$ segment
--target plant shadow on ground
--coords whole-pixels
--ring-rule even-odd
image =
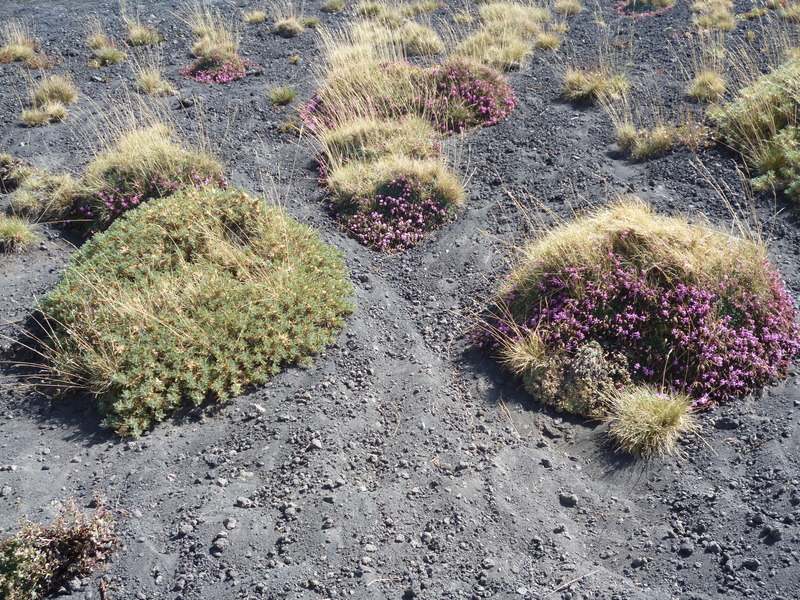
[[[97,400],[89,393],[78,390],[69,390],[56,394],[52,388],[42,383],[42,359],[36,352],[36,341],[30,337],[30,333],[40,337],[45,333],[36,317],[30,314],[24,321],[14,325],[14,335],[3,333],[10,338],[10,347],[0,352],[0,390],[4,388],[26,389],[24,394],[20,394],[20,401],[6,406],[6,410],[19,411],[42,427],[58,428],[65,431],[64,440],[80,443],[87,447],[105,443],[123,444],[129,442],[130,438],[121,437],[111,429],[100,426],[103,416],[98,409]],[[185,427],[198,422],[205,417],[213,417],[225,409],[227,405],[207,402],[195,407],[183,407],[172,414],[165,422],[154,427]],[[246,388],[242,395],[250,394],[256,388]]]

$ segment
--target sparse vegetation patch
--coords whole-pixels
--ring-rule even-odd
[[[91,515],[87,515],[77,507],[73,501],[68,501],[61,508],[54,521],[48,526],[24,520],[19,530],[0,541],[0,591],[6,600],[36,600],[54,594],[71,579],[88,575],[109,558],[118,543],[114,531],[115,524],[106,509],[100,507]]]

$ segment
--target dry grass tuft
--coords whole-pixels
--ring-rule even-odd
[[[281,18],[275,21],[273,28],[276,34],[284,38],[290,38],[298,36],[305,30],[304,26],[301,20],[296,17],[290,16]]]
[[[47,102],[42,105],[27,109],[23,109],[21,116],[21,121],[27,126],[31,127],[48,125],[55,122],[59,122],[65,119],[68,113],[66,106],[60,102]]]
[[[78,188],[77,182],[69,175],[56,175],[43,171],[32,169],[22,180],[19,187],[12,195],[9,207],[13,215],[37,222],[60,222],[64,220]]]
[[[696,13],[693,18],[693,22],[696,27],[700,29],[714,29],[722,31],[728,31],[733,30],[736,26],[735,16],[733,13],[733,4],[732,0],[698,0],[691,5],[691,10]]]
[[[552,10],[564,16],[574,16],[583,10],[583,6],[580,0],[556,0]]]
[[[0,252],[17,252],[22,251],[30,247],[37,239],[37,234],[33,231],[31,222],[21,217],[0,214]]]
[[[507,71],[521,68],[532,52],[532,45],[526,38],[513,31],[505,31],[493,32],[483,29],[477,31],[464,39],[457,45],[452,54],[453,57],[466,59],[487,67]]]
[[[237,55],[239,47],[239,35],[237,27],[231,23],[217,10],[195,0],[184,5],[182,13],[179,17],[191,30],[196,39],[191,48],[193,55],[199,58],[210,58],[218,55],[224,59],[228,59]]]
[[[46,77],[39,82],[32,91],[30,95],[30,101],[33,106],[42,106],[50,102],[59,102],[65,105],[73,104],[77,97],[78,92],[77,88],[71,79],[65,76],[56,74]]]
[[[603,419],[609,426],[608,434],[618,449],[633,455],[648,458],[665,454],[677,454],[677,442],[685,435],[697,433],[700,428],[695,416],[690,412],[691,400],[688,396],[679,393],[665,394],[645,386],[635,386],[622,390],[616,390],[606,395],[604,399],[608,407],[608,413]]]
[[[33,57],[38,48],[32,31],[26,23],[11,19],[5,22],[0,27],[0,57],[0,63],[29,60]]]
[[[714,102],[718,100],[725,94],[726,88],[725,76],[713,70],[707,70],[696,74],[687,87],[686,92],[689,97],[702,102]]]
[[[250,24],[250,25],[262,23],[267,20],[267,13],[263,10],[257,9],[252,10],[248,10],[243,12],[243,20],[246,24]]]
[[[554,51],[559,48],[563,39],[561,35],[549,31],[545,32],[543,31],[535,36],[534,47],[541,50]]]
[[[322,11],[330,14],[341,12],[346,6],[345,0],[324,0],[321,6]]]
[[[296,92],[291,88],[287,86],[280,86],[270,90],[268,96],[271,104],[278,106],[286,106],[295,100],[296,96]]]
[[[479,14],[486,28],[491,31],[513,31],[519,34],[535,35],[540,32],[542,23],[550,21],[550,14],[548,10],[537,6],[512,2],[498,2],[490,4],[484,4],[479,7]]]
[[[595,102],[610,98],[619,98],[630,88],[630,83],[624,74],[615,72],[607,63],[592,67],[570,67],[565,71],[562,82],[562,97],[569,101],[580,102]]]

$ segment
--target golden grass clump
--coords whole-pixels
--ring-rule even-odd
[[[26,219],[16,216],[9,216],[4,214],[0,214],[0,251],[5,253],[22,251],[30,247],[37,239],[36,233],[33,231],[31,223]]]
[[[781,17],[790,22],[795,23],[800,23],[800,3],[795,2],[790,4],[785,5],[780,12]]]
[[[21,120],[26,126],[31,127],[42,126],[61,121],[65,119],[68,113],[66,106],[60,102],[47,102],[43,104],[23,110],[21,114]]]
[[[38,48],[32,31],[26,23],[11,19],[0,25],[0,63],[20,61],[25,61],[33,58]]]
[[[298,17],[288,16],[276,20],[273,26],[275,33],[281,37],[286,38],[290,38],[298,36],[304,31],[304,26],[302,22]]]
[[[725,77],[717,71],[711,70],[706,70],[696,74],[687,87],[686,92],[689,97],[702,102],[713,102],[718,100],[725,94],[726,88],[726,84]]]
[[[217,10],[196,1],[187,3],[184,7],[181,19],[190,29],[195,36],[195,41],[191,47],[192,54],[197,57],[210,58],[218,55],[224,59],[232,58],[237,54],[239,47],[239,33],[237,27],[231,23]]]
[[[13,215],[37,222],[59,222],[64,220],[78,188],[78,183],[68,174],[52,174],[46,171],[32,169],[23,179],[18,189],[12,194],[9,207]]]
[[[440,53],[444,50],[444,43],[439,35],[433,28],[411,21],[407,21],[403,26],[398,29],[396,34],[395,39],[402,44],[406,52],[410,56],[428,56]]]
[[[346,6],[345,0],[324,0],[320,8],[324,12],[331,14],[341,12]]]
[[[583,10],[583,6],[580,0],[556,0],[553,6],[554,11],[564,16],[574,16]]]
[[[44,78],[35,86],[30,95],[30,101],[33,106],[41,106],[51,102],[59,102],[65,105],[73,104],[77,97],[78,92],[77,88],[72,80],[66,76],[55,74]]]
[[[392,155],[400,155],[421,160],[438,158],[441,152],[435,128],[426,120],[416,117],[411,117],[397,121],[386,121],[371,117],[347,121],[333,128],[321,131],[318,136],[326,164],[334,169],[354,161],[372,161]]]
[[[677,454],[677,442],[688,434],[698,433],[700,427],[698,421],[691,411],[691,399],[683,393],[664,394],[645,386],[634,386],[623,390],[615,390],[605,395],[608,414],[601,419],[608,424],[608,435],[618,449],[630,454],[644,458],[649,458],[666,454]]]
[[[568,67],[563,75],[562,86],[562,97],[568,100],[578,102],[594,102],[608,98],[619,98],[630,88],[630,82],[624,74],[616,72],[607,64],[590,67]]]
[[[559,48],[563,39],[562,36],[551,31],[543,31],[535,36],[534,47],[537,49],[549,51],[554,51]]]
[[[722,31],[728,31],[733,30],[736,26],[735,16],[733,13],[733,4],[732,0],[698,0],[692,4],[690,8],[695,14],[693,18],[693,22],[696,27],[700,29],[714,29]]]
[[[456,47],[451,55],[456,58],[466,59],[487,67],[507,71],[521,68],[533,50],[531,42],[516,32],[507,30],[494,32],[485,29],[481,29],[463,39]]]
[[[484,25],[489,31],[498,32],[513,31],[519,34],[535,35],[541,31],[541,24],[550,20],[550,14],[547,9],[532,5],[503,1],[490,4],[484,4],[479,7],[479,13]]]
[[[257,9],[250,10],[244,11],[243,16],[243,21],[247,24],[253,25],[254,24],[258,24],[266,21],[267,17],[267,13],[263,10]]]
[[[156,96],[166,96],[174,94],[175,90],[169,82],[164,77],[158,68],[148,68],[135,73],[135,78],[137,89],[144,94]]]

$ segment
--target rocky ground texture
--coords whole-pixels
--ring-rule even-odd
[[[192,35],[175,15],[176,2],[145,2],[142,20],[163,32],[163,70],[181,94],[166,101],[167,112],[187,132],[197,121],[229,169],[231,184],[276,195],[294,217],[321,230],[324,239],[344,251],[356,290],[356,309],[336,344],[307,366],[293,368],[224,407],[181,413],[137,441],[122,440],[99,427],[99,417],[88,398],[46,398],[18,384],[13,367],[6,365],[0,396],[0,527],[11,528],[21,516],[47,521],[53,514],[51,502],[73,496],[86,506],[102,494],[118,523],[122,545],[110,563],[94,577],[69,583],[75,599],[478,599],[800,599],[800,379],[796,376],[702,416],[703,436],[682,443],[683,456],[638,463],[612,453],[603,441],[602,426],[545,411],[467,340],[468,329],[513,260],[509,247],[530,230],[587,203],[603,203],[611,192],[636,192],[666,214],[702,212],[721,228],[732,225],[728,209],[705,175],[730,188],[733,205],[746,206],[734,155],[721,149],[681,150],[648,162],[634,163],[617,154],[612,125],[602,110],[559,101],[559,74],[566,65],[589,61],[596,51],[596,11],[622,39],[633,39],[627,57],[634,77],[648,73],[665,91],[687,57],[678,49],[691,20],[686,2],[658,17],[636,20],[616,16],[606,0],[572,18],[566,44],[557,54],[535,53],[528,67],[509,76],[520,102],[511,119],[448,142],[462,174],[469,177],[469,200],[457,220],[414,249],[387,258],[342,235],[327,214],[315,176],[312,143],[279,130],[294,112],[271,106],[265,93],[279,85],[292,85],[303,100],[318,86],[319,37],[312,29],[291,40],[273,35],[265,24],[242,27],[242,54],[256,65],[247,79],[217,87],[181,78]],[[130,64],[91,69],[84,39],[87,15],[98,15],[116,40],[124,36],[116,2],[7,0],[0,5],[0,19],[29,18],[44,50],[62,61],[55,71],[72,74],[82,94],[65,123],[31,130],[18,123],[27,72],[13,64],[0,65],[0,149],[54,171],[79,171],[91,158],[93,123],[132,88]],[[31,252],[0,257],[0,320],[18,324],[56,281],[76,242],[55,228],[42,227],[43,239]],[[795,298],[800,292],[798,208],[780,200],[756,198],[755,206],[776,263]],[[330,16],[308,1],[304,12],[335,28],[354,18],[352,8]],[[433,17],[452,24],[450,10],[442,7]],[[239,19],[231,3],[219,6]],[[742,23],[732,36],[745,36]],[[14,361],[5,339],[6,360]]]

